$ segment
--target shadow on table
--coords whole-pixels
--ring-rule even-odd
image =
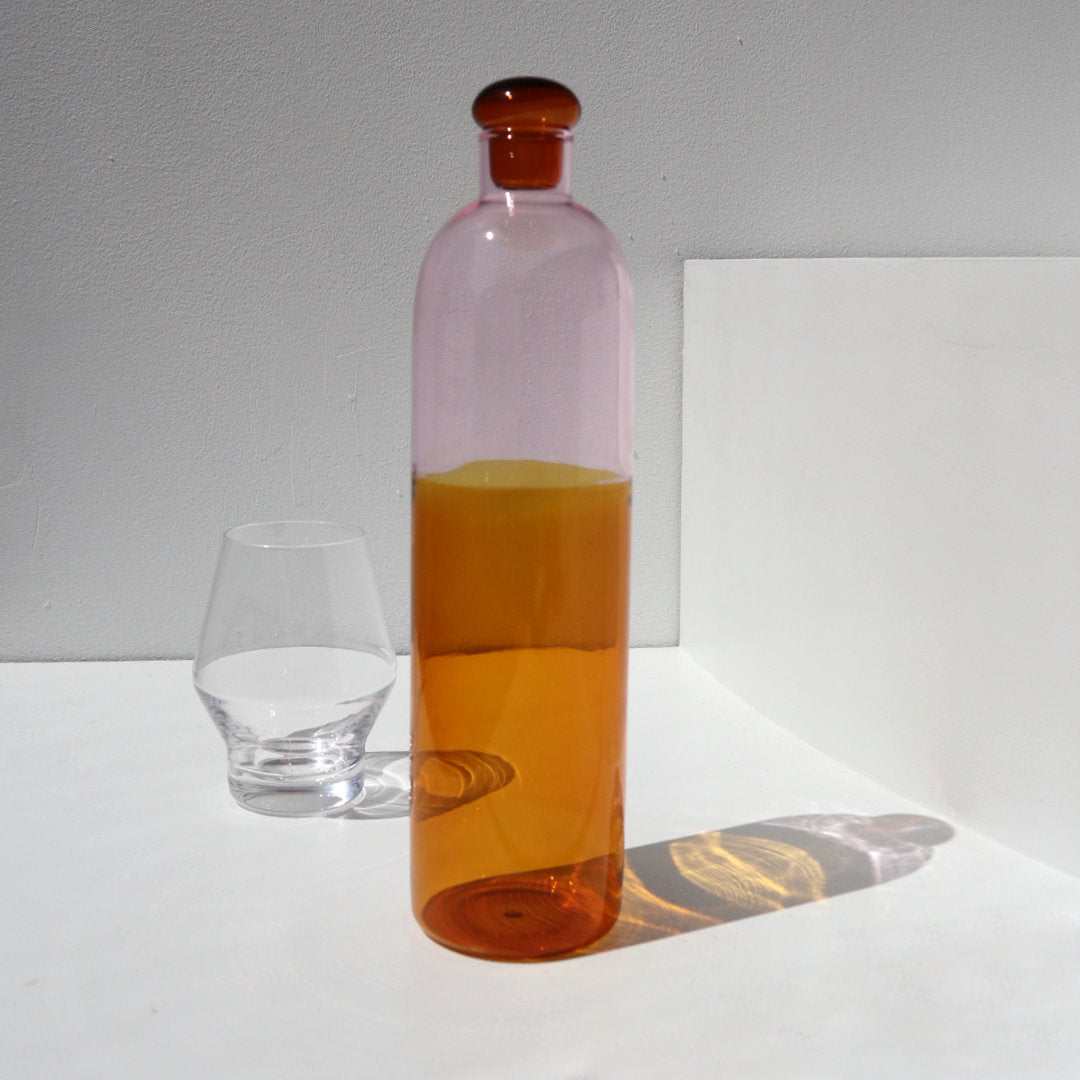
[[[496,755],[470,750],[439,751],[417,754],[416,784],[411,793],[414,818],[425,820],[475,801],[503,788],[514,779],[515,773],[512,765]],[[359,804],[338,817],[357,819],[396,817],[408,815],[410,809],[410,759],[407,751],[369,753],[365,755],[364,798]]]
[[[950,839],[954,831],[946,822],[921,815],[893,814],[870,817],[842,812],[777,818],[627,849],[622,909],[613,930],[583,953],[604,952],[792,907],[880,884],[916,871],[930,859],[934,846]]]
[[[847,813],[824,813],[776,818],[626,849],[621,913],[614,927],[602,940],[569,956],[608,951],[788,908],[880,884],[916,871],[932,857],[933,848],[954,836],[951,826],[936,818],[907,814],[869,816]],[[414,812],[421,820],[449,811],[503,788],[514,779],[514,768],[497,756],[471,751],[424,754],[418,764]],[[343,816],[360,820],[408,815],[410,803],[409,754],[405,752],[368,753],[364,801]]]
[[[406,750],[385,752],[369,752],[365,754],[364,796],[360,803],[344,813],[335,816],[340,819],[376,819],[408,816],[410,804],[410,793],[409,754]]]

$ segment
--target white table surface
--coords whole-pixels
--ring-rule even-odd
[[[283,821],[247,813],[233,804],[225,786],[223,745],[194,695],[186,662],[0,665],[0,713],[6,745],[3,838],[0,1074],[6,1077],[457,1077],[567,1080],[650,1077],[853,1078],[1075,1077],[1080,1074],[1080,881],[961,829],[920,869],[896,880],[784,910],[611,951],[544,964],[497,964],[460,956],[430,943],[412,920],[408,900],[407,821],[401,817]],[[821,755],[735,700],[679,649],[637,651],[632,655],[627,830],[628,848],[782,816],[827,812],[887,814],[921,809]],[[407,660],[390,703],[371,736],[369,751],[404,750],[408,727]]]

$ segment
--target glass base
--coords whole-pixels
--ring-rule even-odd
[[[292,817],[327,816],[347,811],[362,800],[364,792],[364,771],[362,765],[359,773],[346,778],[328,782],[324,779],[304,783],[292,782],[280,785],[257,783],[230,775],[229,781],[230,791],[238,804],[248,810],[269,816]]]

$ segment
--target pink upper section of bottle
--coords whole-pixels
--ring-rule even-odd
[[[632,460],[633,307],[630,280],[617,242],[602,222],[570,198],[571,135],[565,127],[551,128],[550,137],[559,150],[559,175],[550,183],[530,184],[514,187],[492,174],[499,160],[489,149],[500,132],[486,128],[480,135],[481,198],[457,214],[436,236],[422,265],[414,311],[413,360],[413,466],[419,474],[445,471],[474,460],[527,459],[573,464],[630,476]]]

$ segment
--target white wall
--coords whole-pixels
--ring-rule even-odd
[[[468,104],[486,81],[518,72],[544,73],[572,85],[586,107],[575,154],[577,197],[608,221],[627,253],[638,296],[638,404],[633,633],[635,644],[673,643],[678,637],[681,273],[685,257],[890,254],[1074,254],[1080,241],[1080,8],[1059,2],[843,3],[461,0],[419,4],[392,0],[38,3],[6,0],[0,21],[0,658],[190,655],[222,527],[271,515],[355,518],[370,529],[397,646],[407,643],[408,377],[411,294],[420,259],[436,227],[474,192],[476,141]]]
[[[719,260],[690,262],[686,275],[682,572],[682,644],[727,687],[785,728],[892,789],[1012,846],[1080,876],[1080,663],[1080,258],[1002,259]]]

